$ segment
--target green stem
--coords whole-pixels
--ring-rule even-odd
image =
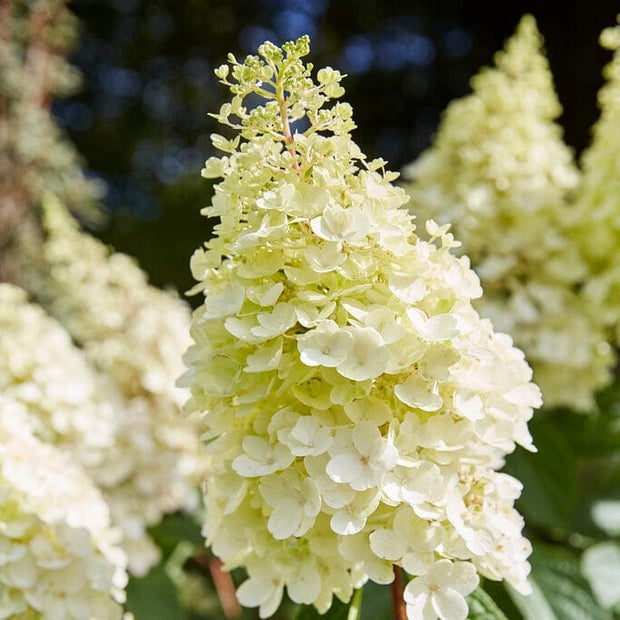
[[[363,591],[361,587],[355,591],[352,599],[347,616],[347,620],[360,620],[361,616],[362,600],[362,595]]]

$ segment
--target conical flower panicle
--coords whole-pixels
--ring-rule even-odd
[[[194,313],[185,380],[193,393],[187,409],[202,413],[212,466],[205,485],[207,542],[229,569],[244,565],[249,575],[237,592],[242,605],[260,607],[261,618],[275,613],[286,586],[290,599],[327,611],[334,595],[346,602],[368,579],[389,584],[396,563],[415,577],[404,592],[409,616],[466,618],[465,596],[477,586],[479,573],[493,579],[506,579],[526,593],[530,545],[521,535],[522,519],[512,507],[521,484],[498,470],[517,443],[533,450],[526,424],[541,397],[521,352],[475,313],[470,301],[482,292],[467,258],[453,256],[454,241],[446,228],[427,222],[428,242],[417,237],[404,190],[391,184],[397,175],[385,171],[383,160],[367,161],[350,137],[353,125],[350,105],[329,101],[342,95],[341,73],[329,68],[318,70],[315,83],[302,59],[308,52],[307,36],[278,48],[267,42],[241,64],[233,57],[215,72],[235,95],[215,116],[239,133],[233,140],[215,135],[212,142],[226,154],[206,161],[203,176],[223,177],[205,214],[220,217],[215,236],[193,255],[190,267],[206,300]],[[261,96],[263,104],[249,109],[244,102],[248,94]]]
[[[576,220],[575,235],[576,244],[584,251],[589,267],[589,275],[583,294],[591,300],[592,312],[601,317],[611,331],[611,339],[620,344],[620,264],[618,260],[618,249],[620,245],[620,145],[617,137],[620,131],[620,25],[604,30],[601,36],[601,45],[613,51],[613,58],[603,71],[607,82],[601,89],[598,96],[601,115],[594,127],[592,143],[584,153],[581,160],[583,172],[576,198],[578,216]]]
[[[197,491],[205,463],[197,422],[182,413],[182,403],[188,396],[174,384],[183,369],[182,356],[189,343],[190,314],[186,304],[176,296],[148,285],[145,274],[128,255],[112,252],[99,241],[80,230],[77,223],[54,197],[47,197],[42,205],[47,238],[37,257],[24,272],[24,285],[47,312],[59,322],[79,347],[85,359],[108,382],[107,407],[115,409],[115,448],[107,457],[107,466],[90,468],[97,482],[105,489],[114,521],[125,533],[123,544],[130,558],[130,571],[135,574],[145,574],[158,559],[159,552],[146,530],[160,521],[165,513],[195,508],[199,499]]]
[[[571,223],[576,214],[569,201],[580,179],[571,153],[562,140],[561,129],[554,121],[561,113],[541,37],[531,16],[523,17],[514,36],[495,57],[496,67],[484,69],[472,79],[473,93],[448,105],[432,146],[406,169],[407,191],[412,197],[411,209],[421,221],[431,219],[450,224],[481,279],[485,294],[475,305],[482,315],[491,318],[496,328],[511,334],[532,365],[536,382],[541,386],[547,405],[592,406],[594,392],[607,382],[613,361],[599,318],[589,311],[590,301],[579,292],[588,270],[577,245],[571,241]]]

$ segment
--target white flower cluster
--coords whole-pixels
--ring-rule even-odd
[[[106,378],[91,367],[62,326],[39,306],[29,303],[25,291],[13,285],[0,284],[0,350],[4,353],[0,359],[0,391],[6,399],[19,404],[27,411],[30,430],[39,439],[71,454],[75,461],[84,467],[99,486],[105,488],[119,484],[131,469],[131,455],[122,453],[118,446],[122,418],[129,416],[124,398]]]
[[[74,445],[94,459],[93,444],[105,442],[105,467],[94,465],[96,481],[105,488],[114,522],[124,531],[123,545],[130,559],[129,569],[135,574],[142,575],[158,560],[159,552],[146,531],[147,527],[157,524],[165,513],[198,506],[197,488],[207,461],[199,437],[198,423],[182,412],[184,392],[173,384],[183,370],[182,355],[189,341],[189,310],[178,298],[148,285],[144,274],[127,255],[109,252],[103,244],[79,230],[76,223],[56,200],[48,198],[43,206],[48,237],[42,249],[41,260],[25,279],[25,284],[47,312],[56,319],[81,348],[80,354],[104,377],[106,406],[87,420],[75,415],[72,424],[82,425]],[[41,382],[46,381],[48,390],[53,390],[52,373],[64,374],[63,394],[72,399],[67,385],[83,390],[76,398],[93,396],[77,372],[71,376],[76,363],[49,365],[58,354],[53,348],[34,354],[41,342],[41,336],[34,337],[32,328],[30,335],[23,333],[21,339],[36,339],[30,345],[22,344],[23,358],[38,363],[38,372],[31,378],[32,390],[41,389]],[[53,398],[46,404],[39,404],[61,419],[67,409],[52,391]],[[55,432],[65,436],[70,432],[66,421],[59,420]],[[100,426],[99,432],[91,427],[96,424]],[[59,433],[58,424],[66,427]]]
[[[427,222],[430,242],[416,237],[404,190],[391,185],[395,174],[382,171],[383,160],[368,162],[348,134],[354,126],[348,104],[324,105],[343,93],[338,70],[320,69],[315,84],[301,58],[309,52],[307,36],[279,48],[267,42],[241,65],[231,55],[232,70],[224,65],[215,72],[235,95],[216,115],[221,122],[240,129],[241,140],[213,136],[214,144],[230,154],[207,160],[203,176],[224,176],[205,215],[220,217],[215,237],[195,252],[190,266],[206,301],[194,314],[185,381],[193,390],[188,409],[202,412],[212,465],[205,487],[207,542],[229,569],[244,565],[250,576],[237,591],[244,606],[259,606],[261,618],[275,613],[286,585],[290,599],[327,611],[334,595],[345,601],[369,579],[382,584],[393,581],[393,565],[402,566],[413,577],[404,593],[409,618],[466,618],[466,596],[478,585],[478,574],[505,580],[527,594],[530,544],[520,533],[524,522],[512,505],[522,489],[518,481],[497,471],[516,443],[533,450],[526,423],[542,400],[524,358],[506,335],[493,332],[490,321],[480,319],[469,301],[482,293],[467,257],[457,258],[450,252],[455,243],[447,228]],[[253,92],[268,102],[247,110],[242,99]],[[292,134],[289,127],[303,118],[307,129]]]
[[[475,304],[481,315],[491,318],[496,328],[511,334],[527,356],[548,405],[564,405],[587,408],[593,404],[593,393],[608,381],[613,360],[601,321],[599,308],[591,313],[592,297],[579,292],[588,268],[572,239],[571,226],[576,213],[568,201],[579,180],[578,171],[562,139],[560,127],[553,122],[561,113],[547,61],[542,52],[542,39],[531,16],[525,16],[504,50],[496,55],[496,67],[484,69],[472,79],[473,93],[448,105],[432,147],[404,172],[411,182],[405,187],[412,198],[411,210],[420,218],[449,222],[481,279],[485,295]]]
[[[54,447],[38,440],[30,433],[29,413],[24,405],[0,393],[0,618],[39,618],[43,620],[112,620],[121,618],[127,576],[125,570],[126,556],[114,543],[114,532],[110,529],[107,505],[89,478]]]
[[[618,140],[620,133],[620,26],[604,30],[601,36],[601,44],[614,52],[613,59],[605,69],[606,82],[599,94],[600,117],[593,129],[593,142],[584,153],[581,161],[583,172],[576,198],[578,214],[575,231],[577,244],[582,248],[590,270],[584,293],[591,302],[592,312],[601,317],[610,330],[612,339],[620,345],[620,262],[617,257],[620,244],[620,144]]]

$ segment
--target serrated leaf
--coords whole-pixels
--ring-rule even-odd
[[[508,587],[509,592],[516,606],[526,620],[607,620],[609,616],[601,607],[595,598],[585,578],[581,573],[577,559],[569,552],[558,547],[548,547],[538,546],[530,558],[532,569],[530,580],[534,592],[529,596],[525,596]]]
[[[476,590],[467,597],[467,601],[469,609],[468,620],[509,620],[486,591],[479,586]]]
[[[610,609],[620,603],[620,544],[612,541],[607,541],[588,548],[583,554],[581,561],[582,572],[588,581],[595,595],[603,608]]]

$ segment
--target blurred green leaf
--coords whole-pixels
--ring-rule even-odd
[[[158,564],[144,578],[131,578],[127,588],[127,597],[126,610],[133,612],[136,620],[186,620],[187,616],[179,601],[175,586],[166,573],[162,564]]]
[[[484,591],[492,598],[494,602],[500,609],[505,616],[511,620],[522,620],[522,616],[520,613],[507,589],[509,585],[504,581],[496,581],[488,579],[483,582]]]
[[[519,449],[507,459],[505,471],[520,480],[525,485],[518,506],[530,525],[546,529],[555,536],[563,535],[571,530],[573,519],[581,493],[581,484],[574,455],[553,416],[542,415],[540,420],[533,420],[530,427],[538,452],[533,454]]]
[[[204,539],[201,534],[201,527],[190,514],[180,512],[167,515],[164,518],[158,525],[150,529],[149,532],[160,549],[164,558],[167,558],[174,550],[179,542],[184,541],[189,541],[201,550],[204,546]]]
[[[620,543],[608,541],[593,546],[585,551],[581,560],[581,568],[601,606],[609,610],[620,603]]]
[[[363,588],[362,620],[392,620],[393,616],[390,586],[377,584],[369,580]]]
[[[474,592],[467,597],[469,609],[468,620],[507,620],[506,616],[486,591],[479,586]]]
[[[508,587],[509,592],[516,606],[526,620],[607,620],[609,616],[600,606],[594,596],[586,580],[580,571],[579,564],[576,557],[568,551],[558,547],[544,546],[537,546],[531,556],[532,572],[530,579],[533,589],[531,596],[525,596]]]

